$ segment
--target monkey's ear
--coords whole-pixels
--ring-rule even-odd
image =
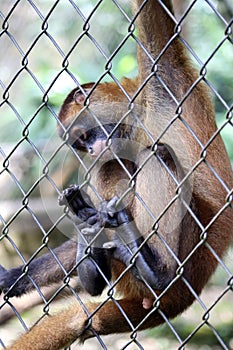
[[[79,105],[83,105],[84,102],[87,96],[90,92],[94,84],[95,83],[89,83],[81,85],[82,89],[76,89],[74,93],[73,98],[74,102]]]
[[[74,94],[73,99],[76,104],[82,105],[84,102],[86,97],[80,90],[76,90]]]

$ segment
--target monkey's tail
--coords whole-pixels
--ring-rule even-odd
[[[31,328],[28,333],[23,335],[10,346],[6,350],[58,350],[69,345],[78,339],[80,342],[84,342],[86,339],[94,337],[96,334],[105,335],[112,333],[132,332],[148,314],[148,310],[145,310],[142,306],[142,300],[123,299],[118,301],[110,301],[103,305],[98,309],[99,303],[87,303],[86,307],[87,313],[79,303],[73,304],[67,309],[53,316],[48,316],[39,323]],[[145,322],[145,327],[151,327],[163,322],[159,315],[154,318],[154,314],[153,320]]]

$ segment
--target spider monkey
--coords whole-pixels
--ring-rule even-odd
[[[139,75],[133,81],[125,78],[121,81],[121,89],[116,83],[86,84],[72,91],[63,103],[59,116],[60,120],[59,134],[68,132],[70,144],[77,150],[89,153],[91,157],[97,157],[99,165],[91,180],[102,198],[101,206],[96,206],[95,199],[88,189],[73,186],[64,191],[60,199],[60,204],[67,203],[78,219],[83,239],[77,244],[73,239],[56,248],[55,252],[67,271],[71,271],[77,262],[77,269],[86,290],[93,295],[100,294],[110,279],[117,282],[115,287],[121,293],[122,299],[110,300],[101,306],[96,302],[86,302],[85,309],[77,302],[66,310],[42,321],[21,337],[9,349],[57,350],[70,344],[77,339],[82,342],[98,333],[102,335],[131,331],[131,327],[123,315],[122,308],[134,326],[142,329],[156,326],[164,322],[163,314],[171,319],[186,309],[200,292],[217,266],[217,260],[212,251],[222,257],[232,239],[233,218],[230,191],[233,185],[232,173],[223,143],[216,129],[213,107],[206,87],[189,61],[185,48],[178,35],[174,35],[175,22],[170,1],[135,0],[134,10],[141,46],[138,50]],[[28,272],[38,285],[45,285],[63,278],[64,273],[48,254],[31,262]],[[26,277],[19,279],[22,267],[7,271],[1,267],[0,284],[9,296],[23,294],[34,287]],[[142,106],[141,113],[136,112],[128,116],[130,120],[122,118],[121,107],[130,101]],[[93,123],[93,114],[97,115],[102,125]],[[117,189],[119,183],[123,184],[119,195]],[[130,155],[129,159],[124,158],[127,149]],[[85,277],[88,272],[91,276],[91,281]],[[85,104],[88,96],[88,109]],[[162,125],[158,131],[160,121]]]

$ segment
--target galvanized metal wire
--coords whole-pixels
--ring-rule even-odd
[[[226,204],[213,220],[217,218],[227,207],[233,208],[233,189],[228,188],[206,157],[209,146],[226,126],[231,126],[233,135],[232,108],[221,93],[208,78],[207,73],[209,63],[226,42],[232,44],[232,21],[226,20],[216,6],[214,1],[204,0],[211,16],[217,17],[222,27],[222,36],[217,45],[208,54],[208,58],[204,61],[199,57],[183,34],[182,29],[184,22],[191,20],[189,15],[198,1],[192,0],[179,20],[174,19],[176,28],[173,36],[156,59],[152,58],[135,34],[135,18],[129,15],[123,1],[110,1],[123,18],[127,29],[121,40],[109,54],[92,32],[92,24],[104,4],[103,0],[97,2],[85,12],[76,0],[65,1],[70,10],[73,23],[77,20],[80,24],[74,39],[69,45],[69,49],[63,50],[63,44],[50,28],[50,24],[62,9],[60,0],[47,2],[44,8],[42,2],[29,0],[24,2],[20,0],[12,2],[3,1],[0,5],[1,30],[0,35],[0,47],[6,48],[15,55],[9,61],[17,61],[7,67],[13,71],[5,75],[0,73],[0,83],[1,93],[0,106],[1,120],[9,113],[14,121],[14,129],[3,131],[13,133],[20,129],[20,138],[7,146],[5,139],[0,150],[2,165],[0,173],[6,184],[3,198],[9,199],[13,192],[17,192],[17,199],[14,207],[10,214],[0,213],[0,221],[2,225],[0,244],[15,252],[17,262],[24,265],[21,277],[28,276],[43,306],[37,320],[50,313],[51,305],[62,292],[72,295],[83,306],[91,322],[92,316],[111,299],[121,312],[131,330],[122,349],[146,349],[138,336],[140,325],[146,321],[150,314],[135,327],[117,300],[115,288],[122,276],[112,284],[108,282],[106,294],[98,308],[91,315],[85,308],[83,297],[72,284],[70,276],[76,265],[68,272],[54,252],[51,242],[57,229],[67,218],[69,214],[67,210],[61,211],[54,221],[45,226],[34,204],[35,195],[45,183],[51,188],[54,194],[59,195],[62,189],[51,174],[51,170],[61,152],[69,152],[73,154],[83,173],[84,183],[88,182],[92,170],[96,165],[98,158],[88,167],[83,160],[67,143],[68,129],[64,131],[63,140],[56,139],[48,155],[40,140],[32,136],[32,129],[42,112],[46,112],[47,118],[53,121],[56,129],[56,123],[60,124],[57,115],[58,110],[53,104],[53,93],[56,85],[65,74],[69,79],[69,83],[82,89],[80,80],[74,72],[72,56],[83,39],[89,41],[105,63],[93,86],[92,91],[105,79],[113,80],[119,87],[128,101],[128,111],[122,117],[122,122],[133,109],[135,100],[150,79],[155,76],[177,107],[176,114],[163,133],[167,132],[176,119],[181,122],[196,141],[202,151],[199,162],[192,168],[183,181],[189,178],[199,164],[204,163],[226,190]],[[183,349],[203,327],[208,327],[215,337],[218,343],[217,349],[231,349],[211,318],[211,312],[226,295],[232,294],[233,279],[232,267],[227,266],[206,241],[208,227],[204,227],[189,207],[189,202],[184,204],[201,231],[199,243],[182,263],[175,255],[174,257],[179,265],[173,283],[178,279],[182,279],[195,298],[201,310],[196,327],[183,339],[174,325],[160,309],[160,300],[163,295],[158,296],[153,292],[155,298],[154,307],[151,313],[157,311],[164,320],[177,342],[177,349]],[[201,81],[208,85],[213,94],[225,110],[226,120],[210,139],[207,144],[203,144],[182,116],[182,107],[187,98],[192,94],[194,89]],[[223,285],[221,290],[210,306],[205,303],[183,276],[183,269],[186,262],[201,245],[205,245],[218,261],[229,283]],[[177,37],[183,42],[200,72],[199,77],[188,90],[182,100],[178,101],[157,71],[157,62]],[[151,75],[143,82],[135,96],[131,97],[121,84],[113,69],[114,60],[130,40],[148,55],[152,63]],[[64,275],[63,282],[49,298],[28,273],[28,265],[43,252],[51,254]],[[49,77],[49,82],[45,84],[31,61],[31,57],[42,39],[61,60]],[[41,242],[28,259],[14,233],[13,227],[26,216],[30,217],[35,226]],[[35,178],[26,184],[24,176],[19,176],[15,163],[19,162],[19,155],[25,158],[26,150],[41,168]],[[7,294],[0,300],[0,311],[9,307],[15,316],[22,331],[26,331],[30,325]],[[23,42],[17,31],[23,32],[28,30],[21,13],[22,9],[32,14],[27,17],[28,23],[35,21],[40,24],[28,43]],[[143,198],[133,189],[134,177],[129,175],[126,168],[117,154],[112,151],[115,158],[127,174],[132,185],[129,189],[146,208]],[[30,89],[25,89],[20,102],[15,96],[24,75],[30,78],[31,84]],[[37,108],[28,115],[24,115],[24,104],[30,104],[30,100],[36,92],[38,101]],[[95,333],[99,348],[110,349],[105,343],[105,338]],[[155,233],[162,239],[156,226],[160,218],[153,218],[155,223],[151,235]],[[9,340],[4,338],[0,340],[0,348],[4,349]],[[141,122],[140,127],[151,138],[148,130]],[[105,130],[94,113],[93,120]],[[161,212],[161,218],[173,203],[172,203]],[[177,197],[183,184],[178,182]],[[87,95],[84,110],[89,104],[89,95]],[[100,201],[101,195],[92,187]],[[145,163],[154,155],[152,151]],[[50,59],[41,52],[42,58]],[[5,69],[0,60],[1,71]],[[132,267],[128,266],[123,275]],[[169,254],[174,254],[168,246]],[[43,201],[41,201],[41,210],[43,210]],[[72,89],[67,85],[67,92]],[[75,349],[74,344],[68,349]],[[158,142],[153,139],[153,145]],[[12,193],[7,193],[12,187]],[[144,167],[143,163],[138,172]],[[162,1],[158,0],[163,7]],[[0,262],[4,266],[4,261]]]

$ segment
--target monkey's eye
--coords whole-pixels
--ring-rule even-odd
[[[74,126],[70,131],[70,139],[71,143],[76,142],[77,140],[81,143],[84,143],[85,142],[87,138],[87,134],[85,130],[81,128]]]
[[[68,142],[73,148],[81,150],[86,150],[86,143],[88,136],[85,130],[81,128],[74,126],[70,131],[70,135]]]
[[[85,132],[81,134],[78,138],[80,141],[84,143],[87,139],[87,135]]]

